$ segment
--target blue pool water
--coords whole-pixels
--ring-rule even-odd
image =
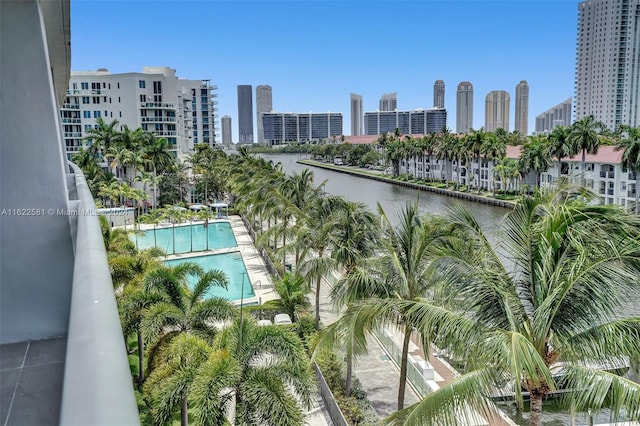
[[[234,301],[238,301],[242,298],[246,299],[256,296],[247,273],[245,265],[239,252],[230,253],[211,255],[193,257],[185,259],[177,259],[165,261],[166,266],[174,266],[187,261],[195,263],[199,265],[206,271],[217,269],[222,271],[227,275],[228,283],[228,290],[218,287],[212,287],[207,294],[208,297],[220,297]],[[190,285],[195,285],[197,280],[196,277],[189,277]],[[241,291],[244,290],[244,295]]]
[[[146,249],[156,246],[162,249],[168,254],[187,253],[193,251],[200,251],[216,249],[236,247],[237,243],[229,222],[209,222],[206,228],[203,222],[191,225],[161,228],[144,231],[144,235],[131,235],[131,239],[136,243],[139,249]]]

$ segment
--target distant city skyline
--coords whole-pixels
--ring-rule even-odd
[[[164,1],[136,0],[131,2],[90,0],[71,1],[72,38],[72,71],[93,70],[104,67],[115,73],[136,71],[145,66],[166,66],[176,69],[178,77],[207,80],[218,87],[217,117],[230,116],[236,132],[238,124],[237,85],[270,85],[273,89],[273,110],[303,112],[340,112],[344,115],[343,134],[350,135],[350,92],[363,97],[363,111],[376,111],[381,94],[397,92],[399,111],[432,107],[434,81],[442,79],[447,87],[444,104],[448,111],[448,127],[453,130],[456,126],[456,85],[468,80],[474,87],[474,114],[472,126],[477,129],[484,125],[484,100],[489,91],[504,89],[515,99],[514,87],[523,79],[530,84],[528,123],[535,123],[535,116],[574,95],[578,2],[574,0],[430,1],[403,1],[402,31],[381,31],[371,22],[383,22],[396,13],[398,3],[385,0],[334,2],[328,8],[326,2],[312,0],[294,3],[289,1]],[[189,32],[179,31],[167,38],[165,29],[179,22],[192,22],[194,16],[212,16],[212,25],[192,25]],[[406,43],[410,40],[423,39],[426,20],[432,34],[446,34],[446,43]],[[309,15],[319,22],[329,22],[345,31],[309,30]],[[288,40],[281,50],[265,49],[257,40]],[[163,49],[149,49],[149,40],[161,40]],[[282,22],[288,25],[262,25],[265,21]],[[480,21],[501,24],[475,26]],[[512,104],[511,116],[513,121],[515,112]],[[311,46],[315,54],[308,55]]]

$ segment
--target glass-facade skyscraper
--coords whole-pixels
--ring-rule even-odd
[[[252,91],[252,85],[237,85],[238,107],[238,142],[242,144],[254,144],[253,129],[253,114]]]

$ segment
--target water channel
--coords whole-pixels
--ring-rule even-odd
[[[297,163],[299,159],[306,159],[306,154],[262,154],[265,159],[282,164],[282,170],[288,174],[299,173],[306,168],[314,172],[314,185],[318,185],[323,182],[325,191],[333,195],[339,195],[351,201],[363,202],[372,212],[377,212],[377,204],[380,204],[392,221],[406,204],[417,202],[421,214],[444,214],[451,203],[460,203],[470,210],[487,236],[490,242],[495,245],[499,237],[499,229],[502,220],[508,209],[457,199],[426,191],[421,191],[329,170]],[[556,404],[551,401],[546,401],[544,405],[543,424],[553,426],[562,426],[596,424],[608,424],[609,414],[608,409],[594,416],[591,424],[586,413],[579,413],[574,420],[565,412],[560,412]],[[518,412],[512,404],[500,404],[500,408],[513,420],[519,425],[529,425],[528,413]]]

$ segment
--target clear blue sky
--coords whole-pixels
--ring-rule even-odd
[[[535,129],[535,116],[572,96],[578,0],[420,1],[357,0],[335,1],[308,0],[286,1],[143,0],[123,1],[71,0],[72,70],[94,70],[103,66],[114,73],[140,71],[143,66],[168,66],[177,70],[177,76],[192,79],[209,79],[218,86],[219,116],[232,116],[234,142],[237,138],[237,84],[250,84],[256,86],[264,83],[273,87],[273,109],[280,112],[343,112],[345,134],[350,135],[350,92],[362,94],[364,111],[376,111],[381,94],[397,92],[399,110],[433,107],[433,82],[438,79],[445,80],[449,127],[455,131],[455,93],[458,82],[469,80],[474,86],[474,129],[484,125],[484,98],[490,90],[507,90],[511,96],[511,131],[514,125],[515,86],[523,79],[529,82],[529,133]]]

